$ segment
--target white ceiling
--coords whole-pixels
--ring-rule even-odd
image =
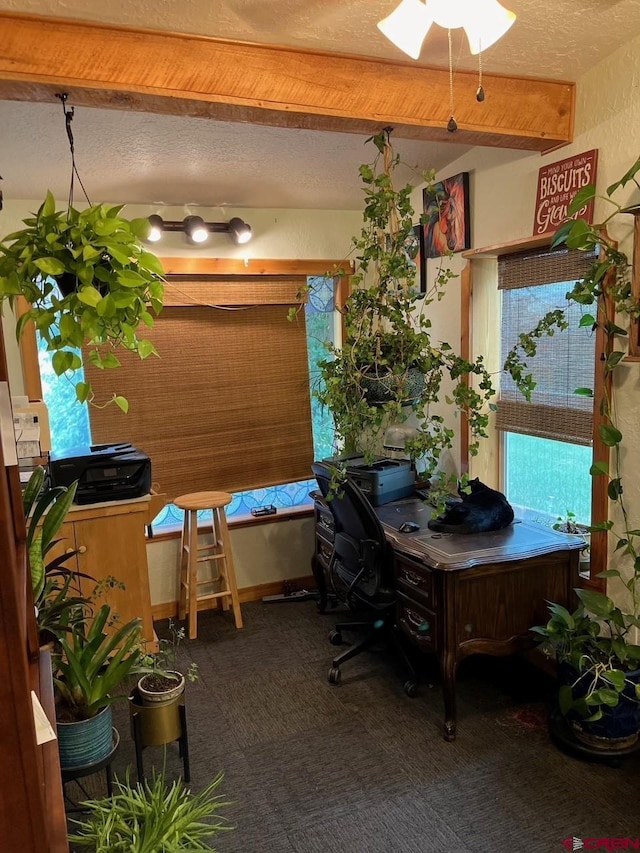
[[[209,120],[79,108],[73,121],[78,169],[91,199],[99,201],[181,205],[360,209],[362,195],[357,166],[371,158],[361,136],[224,123]],[[407,59],[377,30],[376,22],[395,7],[400,0],[136,0],[106,0],[0,0],[0,10],[57,16],[266,43],[290,45],[339,53],[362,54],[396,60]],[[486,71],[576,81],[586,70],[640,32],[640,0],[502,0],[519,17],[509,32],[482,56]],[[70,163],[61,105],[15,103],[0,101],[0,170],[5,198],[41,198],[48,187],[61,199],[68,193]],[[409,166],[443,168],[467,149],[453,143],[444,146],[400,139],[395,146]],[[420,65],[447,65],[446,33],[434,26],[425,40]],[[475,68],[477,60],[470,56],[461,31],[454,31],[454,61],[457,68]],[[398,177],[406,181],[412,173],[408,169]]]

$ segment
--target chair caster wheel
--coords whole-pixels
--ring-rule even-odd
[[[418,686],[416,682],[411,680],[408,680],[404,683],[403,688],[405,693],[409,698],[413,698],[417,697],[418,693]]]
[[[330,644],[335,645],[341,645],[343,641],[342,639],[342,635],[340,631],[335,629],[330,631],[329,636],[329,640]]]
[[[336,685],[340,683],[341,677],[341,670],[337,667],[333,667],[329,670],[328,679],[329,683]]]

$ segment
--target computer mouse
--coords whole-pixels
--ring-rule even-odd
[[[400,532],[407,533],[415,532],[420,529],[420,525],[415,522],[411,521],[405,521],[398,528]]]

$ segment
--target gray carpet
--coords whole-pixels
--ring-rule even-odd
[[[640,831],[637,753],[617,767],[581,761],[561,753],[549,738],[545,714],[552,687],[548,679],[524,661],[472,658],[461,666],[458,690],[458,739],[446,744],[442,737],[443,702],[436,671],[427,658],[421,663],[423,682],[418,699],[406,698],[391,653],[376,649],[344,664],[342,684],[329,686],[326,677],[333,651],[326,636],[338,613],[317,614],[314,602],[243,605],[245,629],[236,632],[230,613],[207,612],[199,617],[199,639],[183,643],[182,656],[199,664],[201,680],[188,686],[188,719],[193,788],[203,787],[220,769],[224,771],[223,793],[233,802],[225,811],[235,830],[217,836],[214,843],[220,853],[405,853],[526,853],[550,853],[564,849],[561,843],[566,837],[636,837]],[[117,774],[135,763],[126,708],[118,707],[115,718],[123,740],[115,765]],[[163,748],[145,749],[145,770],[162,765]],[[169,776],[181,771],[176,744],[168,749]]]

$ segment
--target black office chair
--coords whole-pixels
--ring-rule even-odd
[[[339,495],[328,499],[332,471],[326,464],[312,463],[312,470],[333,517],[335,531],[333,551],[329,561],[328,578],[335,595],[352,609],[361,608],[371,611],[371,618],[365,621],[338,623],[330,633],[329,640],[334,645],[342,645],[342,632],[362,629],[366,631],[365,637],[334,658],[328,676],[329,683],[338,684],[341,678],[341,664],[359,654],[384,637],[391,641],[409,675],[403,687],[408,696],[417,696],[417,678],[415,670],[402,646],[395,628],[395,592],[393,586],[393,551],[387,541],[382,527],[371,505],[360,488],[348,478],[343,484]]]

